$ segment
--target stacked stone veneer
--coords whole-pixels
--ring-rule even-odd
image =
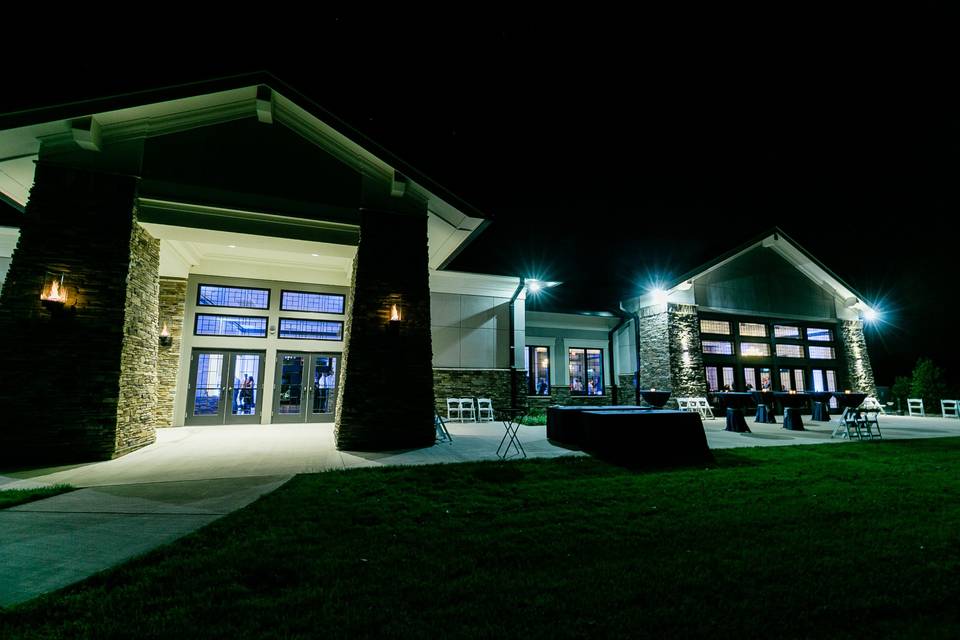
[[[527,397],[527,402],[529,406],[543,409],[547,407],[555,405],[574,406],[606,406],[612,404],[612,391],[609,387],[605,390],[605,394],[599,396],[575,395],[571,394],[569,388],[565,386],[552,386],[550,396],[531,396]]]
[[[700,340],[699,319],[695,305],[671,305],[652,307],[640,311],[640,389],[654,388],[671,390],[674,396],[705,396],[707,391],[703,373],[703,363]]]
[[[512,406],[510,377],[511,373],[509,369],[433,369],[433,380],[435,409],[442,416],[447,416],[446,398],[472,397],[477,398],[490,398],[494,411]],[[515,371],[518,393],[515,406],[526,406],[527,400],[525,382],[525,371]]]
[[[435,439],[434,404],[426,216],[366,210],[361,213],[360,240],[353,267],[353,286],[348,301],[343,358],[343,373],[339,393],[335,426],[336,447],[347,450],[385,450],[432,445]],[[402,318],[396,336],[388,328],[392,303],[396,304]]]
[[[699,318],[696,307],[691,305],[676,305],[670,304],[668,314],[670,353],[671,389],[676,397],[693,396],[703,396],[707,394],[700,337]]]
[[[847,386],[853,390],[863,392],[875,397],[877,395],[875,382],[865,340],[862,322],[858,320],[851,321],[841,321],[838,326],[847,369]]]
[[[175,394],[182,340],[187,284],[185,279],[159,278],[159,327],[165,322],[171,335],[172,343],[169,347],[160,346],[158,350],[157,367],[156,425],[160,428],[174,425]]]
[[[18,243],[0,299],[0,370],[4,378],[0,393],[4,416],[0,424],[0,460],[8,464],[53,463],[111,458],[153,441],[151,420],[155,385],[151,387],[151,371],[155,370],[156,336],[158,244],[136,225],[134,207],[137,185],[136,178],[52,165],[39,162]],[[47,271],[65,274],[68,308],[60,313],[46,309],[38,298]],[[130,333],[129,345],[125,344],[125,331]]]

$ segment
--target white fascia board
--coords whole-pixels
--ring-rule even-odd
[[[511,298],[521,282],[519,277],[469,273],[465,272],[441,271],[431,269],[429,276],[430,292]],[[518,295],[518,300],[525,299],[525,289]]]
[[[526,310],[526,327],[529,332],[535,333],[537,328],[572,329],[609,331],[620,322],[620,318],[616,316],[594,316],[553,312],[545,312]]]
[[[16,246],[19,236],[19,229],[12,227],[8,227],[0,226],[0,257],[11,257]]]

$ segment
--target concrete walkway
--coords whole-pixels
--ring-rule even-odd
[[[277,488],[294,474],[375,466],[492,460],[504,432],[501,423],[449,424],[454,441],[422,449],[381,453],[342,452],[335,450],[332,425],[298,425],[189,427],[160,430],[155,444],[113,461],[0,474],[0,490],[67,483],[84,489],[0,512],[0,606],[9,606],[72,583],[187,534]],[[723,419],[703,422],[710,448],[845,443],[831,438],[832,425],[806,421],[807,432],[787,432],[778,425],[758,425],[748,418],[751,434],[723,432]],[[881,416],[880,425],[886,439],[960,436],[960,419]],[[545,427],[520,427],[520,438],[530,458],[585,454],[555,446],[545,439]]]

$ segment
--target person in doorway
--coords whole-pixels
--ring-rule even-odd
[[[768,378],[764,378],[762,384],[762,390],[765,391],[770,391],[772,388],[771,380]]]
[[[240,395],[241,409],[243,413],[252,414],[255,410],[255,406],[253,393],[254,389],[254,381],[252,375],[245,375],[245,378],[243,382]]]

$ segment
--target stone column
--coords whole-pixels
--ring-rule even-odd
[[[157,316],[159,244],[136,224],[135,203],[138,182],[134,177],[40,163],[37,170],[21,233],[0,298],[0,370],[4,379],[0,387],[0,404],[5,414],[0,426],[0,460],[7,464],[50,464],[112,458],[152,442],[156,382]],[[43,306],[39,297],[47,272],[63,273],[68,300],[63,312]]]
[[[639,356],[640,362],[639,389],[657,388],[666,390],[671,388],[672,384],[670,352],[670,336],[667,310],[663,305],[639,310]]]
[[[847,368],[847,386],[851,389],[876,397],[876,386],[863,331],[863,326],[860,320],[841,321],[838,326]]]
[[[353,283],[347,312],[343,366],[335,426],[337,448],[344,450],[384,450],[429,446],[435,440],[432,356],[426,215],[406,214],[367,209],[361,213],[360,239],[353,269]],[[397,305],[401,318],[395,333],[389,325],[392,305]]]
[[[686,397],[692,396],[699,397],[707,394],[700,337],[699,318],[695,305],[670,304],[668,314],[670,349],[670,367],[672,375],[671,388],[675,396]]]
[[[174,425],[174,403],[180,356],[185,309],[187,280],[178,278],[159,278],[159,316],[158,325],[162,328],[165,323],[171,337],[171,346],[159,346],[157,361],[156,427],[168,427]]]

